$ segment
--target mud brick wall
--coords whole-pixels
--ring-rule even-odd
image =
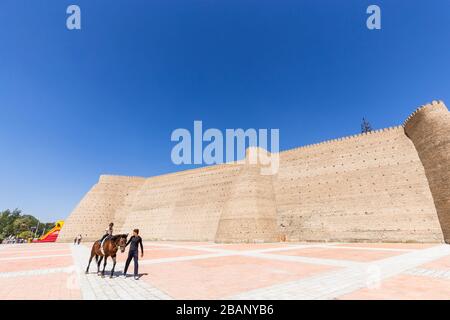
[[[101,176],[99,180],[83,198],[68,218],[58,237],[58,241],[73,241],[76,235],[81,234],[85,240],[91,240],[100,238],[104,233],[110,222],[115,222],[116,213],[124,205],[126,200],[129,195],[135,192],[141,187],[145,180],[144,178],[136,177],[106,176]],[[118,230],[116,222],[116,230]]]
[[[57,241],[71,241],[79,232],[88,239],[95,239],[101,236],[109,222],[115,222],[117,233],[128,233],[138,227],[144,239],[232,242],[298,241],[437,242],[450,241],[450,113],[442,101],[435,101],[419,108],[400,126],[328,141],[279,153],[280,165],[276,175],[263,175],[258,164],[241,162],[207,167],[148,178],[111,176],[101,176],[98,183],[88,192],[68,218]]]
[[[450,114],[442,101],[435,101],[431,104],[422,106],[408,118],[404,124],[406,134],[413,142],[418,152],[418,155],[425,169],[425,171],[434,200],[435,205],[443,234],[446,242],[450,242]]]
[[[288,240],[329,241],[406,241],[433,242],[443,240],[433,200],[424,170],[413,144],[405,135],[402,126],[285,152],[281,156],[281,169],[275,180],[277,205],[280,225]]]

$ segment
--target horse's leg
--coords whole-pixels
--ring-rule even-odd
[[[95,242],[91,249],[90,259],[89,260],[88,265],[85,272],[87,274],[89,272],[89,268],[93,257],[95,254]]]
[[[87,275],[89,273],[89,269],[91,262],[93,258],[93,255],[91,254],[88,264],[88,265],[85,272]]]
[[[107,262],[107,257],[105,254],[104,265],[103,263],[102,277],[104,277],[105,270]]]
[[[100,265],[102,261],[103,257],[104,256],[100,256],[100,258],[97,264],[97,274],[100,275]]]
[[[110,278],[113,278],[115,266],[116,264],[116,256],[112,256],[113,262],[113,264],[111,272]]]

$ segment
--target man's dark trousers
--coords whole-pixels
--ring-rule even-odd
[[[134,276],[138,276],[138,250],[130,250],[128,254],[128,257],[126,261],[124,272],[126,275],[131,259],[134,259]]]

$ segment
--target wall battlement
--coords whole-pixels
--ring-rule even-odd
[[[417,108],[414,112],[410,114],[404,122],[402,126],[406,127],[409,122],[414,120],[413,119],[417,116],[415,115],[419,115],[423,113],[430,112],[434,110],[438,110],[443,111],[443,112],[448,111],[443,101],[439,100],[435,100],[430,103],[421,106]]]
[[[136,181],[141,181],[146,179],[144,177],[130,176],[110,175],[101,175],[99,178],[99,183],[118,183]]]
[[[442,101],[434,101],[415,110],[402,125],[330,140],[279,152],[279,169],[276,175],[260,175],[260,166],[244,160],[235,162],[176,172],[150,178],[103,175],[79,203],[67,220],[57,241],[71,241],[80,232],[88,241],[99,238],[110,221],[115,222],[116,232],[127,232],[138,227],[144,239],[232,242],[293,241],[450,242],[450,114]],[[246,160],[253,154],[262,150],[249,148]]]
[[[354,139],[364,138],[366,136],[381,134],[386,133],[392,131],[402,131],[404,130],[402,125],[398,125],[400,126],[395,126],[379,129],[373,130],[369,132],[351,135],[338,138],[327,140],[320,142],[306,145],[286,150],[281,152],[281,153],[293,151],[306,149],[324,145],[331,144],[335,144],[344,141],[346,141]]]

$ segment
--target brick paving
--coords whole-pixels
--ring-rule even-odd
[[[131,275],[134,265],[130,265],[129,278],[123,279],[122,274],[126,253],[119,254],[115,275],[111,280],[108,276],[112,263],[111,259],[106,269],[108,277],[102,278],[96,274],[97,269],[94,261],[88,274],[84,273],[88,260],[90,244],[77,245],[56,243],[9,245],[0,245],[0,299],[204,299],[450,299],[450,246],[437,244],[361,243],[280,243],[256,244],[219,244],[207,242],[179,242],[161,241],[144,243],[145,255],[140,261],[140,279],[135,281]]]

